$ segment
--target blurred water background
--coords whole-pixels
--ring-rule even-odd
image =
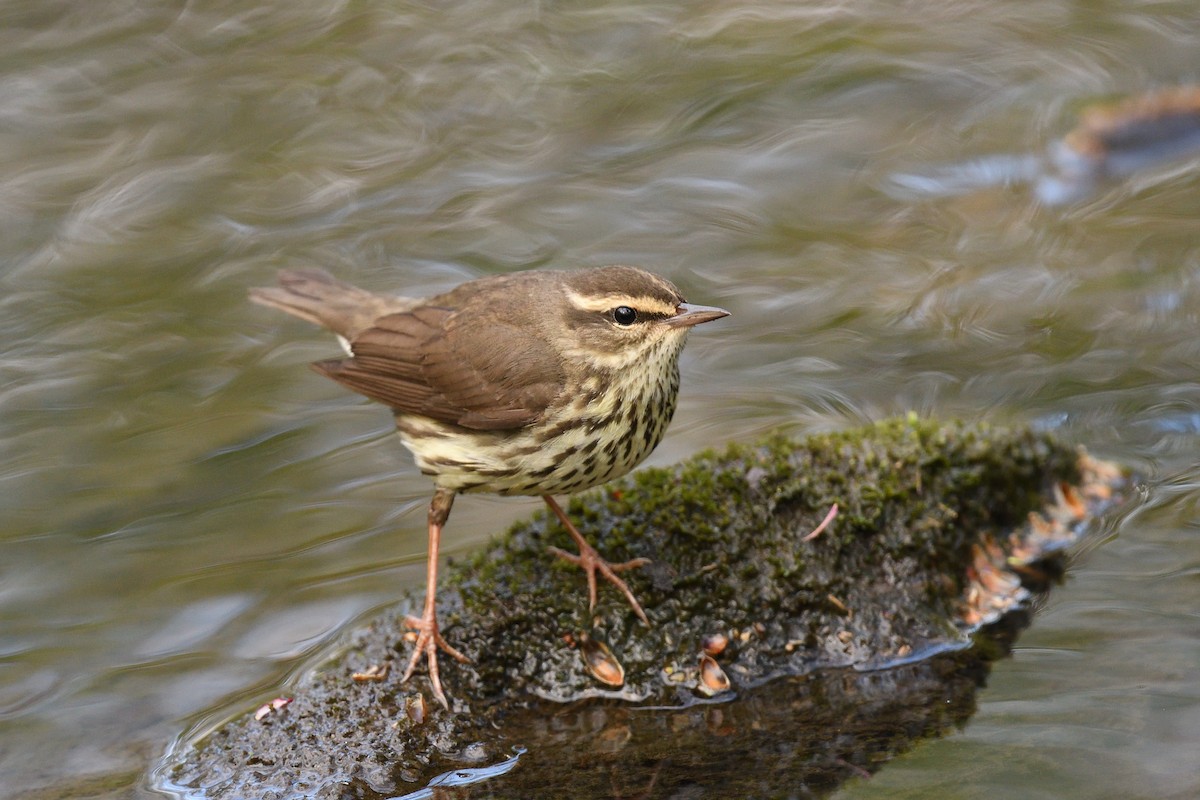
[[[313,329],[245,303],[246,287],[271,282],[276,268],[317,264],[368,288],[424,295],[476,276],[534,267],[636,262],[676,280],[690,301],[729,307],[734,316],[691,336],[678,418],[650,463],[669,464],[703,447],[782,427],[794,433],[841,428],[903,411],[1041,425],[1142,471],[1138,502],[1096,532],[1011,658],[997,665],[971,724],[840,790],[841,798],[1189,798],[1200,796],[1200,184],[1195,160],[1161,165],[1066,206],[1046,209],[1025,187],[997,185],[958,195],[910,197],[892,191],[891,176],[998,153],[1043,153],[1089,102],[1200,80],[1200,7],[1193,1],[763,0],[753,3],[304,0],[268,4],[238,0],[0,0],[0,797],[148,798],[147,772],[182,730],[273,698],[306,658],[422,581],[428,486],[391,433],[389,414],[303,368],[337,348]],[[475,496],[457,504],[444,547],[463,554],[539,502]]]

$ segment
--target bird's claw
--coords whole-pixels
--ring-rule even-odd
[[[407,682],[414,672],[423,655],[428,663],[428,671],[431,687],[435,697],[445,709],[449,711],[449,704],[441,685],[438,664],[438,649],[442,650],[461,663],[470,662],[469,658],[448,644],[440,633],[435,616],[431,614],[422,617],[406,616],[405,624],[418,632],[412,655],[401,682]]]
[[[580,553],[576,555],[553,546],[546,548],[553,554],[579,566],[584,570],[588,581],[589,611],[595,608],[597,597],[596,573],[599,572],[607,580],[623,592],[634,612],[644,624],[649,625],[647,616],[626,582],[615,573],[644,566],[650,563],[650,558],[636,558],[624,562],[612,563],[603,558],[595,548],[583,541],[580,546]]]

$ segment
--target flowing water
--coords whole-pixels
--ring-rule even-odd
[[[182,730],[274,698],[306,658],[422,581],[428,486],[391,433],[388,414],[303,368],[337,351],[313,329],[244,302],[247,287],[270,282],[277,267],[318,265],[372,289],[427,294],[473,276],[544,266],[638,263],[671,277],[693,302],[725,306],[734,316],[695,331],[685,355],[681,410],[650,463],[669,464],[703,447],[781,427],[800,435],[903,412],[1038,424],[1141,471],[1138,501],[1093,536],[1010,659],[997,664],[971,723],[839,791],[844,798],[1186,798],[1200,795],[1200,184],[1195,160],[1158,165],[1065,206],[1044,208],[1026,186],[981,185],[977,191],[904,197],[892,179],[996,155],[1043,153],[1088,103],[1200,78],[1200,8],[1191,0],[1000,3],[964,0],[800,2],[473,2],[0,0],[0,789],[0,797],[150,797],[146,774]],[[447,551],[465,553],[537,503],[475,496],[459,502],[447,532]]]

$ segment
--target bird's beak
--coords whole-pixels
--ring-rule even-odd
[[[697,305],[685,303],[680,303],[677,308],[676,315],[665,320],[666,325],[678,328],[689,327],[728,316],[730,312],[720,308]]]

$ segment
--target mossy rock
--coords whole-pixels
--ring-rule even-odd
[[[863,676],[866,669],[908,665],[885,673],[892,697],[912,719],[913,695],[945,698],[949,684],[972,694],[991,651],[967,650],[973,633],[1020,608],[1031,591],[1047,587],[1054,559],[1124,483],[1119,471],[1041,433],[957,424],[941,425],[911,417],[798,441],[781,436],[699,455],[674,468],[645,470],[571,501],[567,511],[584,535],[612,562],[647,557],[652,563],[624,575],[650,617],[650,628],[638,621],[620,593],[602,581],[597,607],[589,613],[583,573],[544,551],[547,544],[570,548],[566,532],[547,513],[516,525],[479,554],[449,568],[438,603],[444,636],[473,659],[468,665],[441,658],[443,684],[452,700],[449,714],[430,701],[424,675],[399,683],[407,652],[403,613],[419,606],[420,597],[366,627],[294,687],[295,701],[257,720],[247,715],[200,736],[196,749],[181,753],[168,782],[203,796],[388,796],[445,769],[504,758],[515,743],[532,748],[564,738],[546,721],[597,713],[607,721],[638,708],[638,726],[652,749],[681,717],[717,701],[731,719],[742,709],[787,701],[811,703],[817,675]],[[882,709],[877,690],[835,691],[832,684],[817,692],[847,720],[860,716],[828,701],[858,697]],[[588,654],[620,662],[625,678],[619,687],[603,684],[585,662]],[[855,766],[842,756],[865,751],[850,739],[829,754],[832,774],[872,768],[881,761]],[[932,735],[946,728],[944,713],[930,707],[927,719],[905,729],[912,736]],[[396,668],[382,681],[353,681],[350,674],[394,662]],[[700,670],[705,637],[724,637],[729,645]],[[839,511],[825,531],[809,537],[835,503]],[[887,754],[904,748],[885,736]]]

